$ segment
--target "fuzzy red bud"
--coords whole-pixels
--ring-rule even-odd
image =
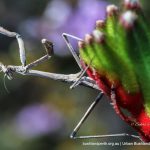
[[[90,34],[86,34],[85,37],[85,43],[88,44],[92,44],[93,42],[93,38]]]
[[[118,10],[119,10],[117,6],[113,5],[108,5],[106,9],[107,15],[110,16],[117,15],[118,14]]]
[[[137,18],[137,16],[134,12],[130,11],[125,11],[127,12],[123,13],[120,19],[120,23],[127,29],[129,29],[133,28],[135,22]]]
[[[141,7],[139,0],[124,0],[124,7],[127,9],[140,9]]]
[[[94,30],[93,32],[93,36],[96,42],[100,43],[104,42],[104,33],[102,33],[102,32],[98,30]]]
[[[99,29],[104,28],[105,24],[104,20],[97,20],[96,23],[96,28]]]

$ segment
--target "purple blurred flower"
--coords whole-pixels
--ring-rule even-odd
[[[93,29],[95,25],[95,21],[99,19],[104,19],[105,17],[105,9],[108,4],[106,1],[102,0],[80,0],[78,1],[78,5],[76,9],[71,9],[71,7],[63,0],[52,0],[48,5],[44,13],[42,18],[38,19],[27,20],[24,24],[22,30],[26,30],[28,35],[30,34],[32,37],[37,38],[37,37],[40,39],[44,37],[54,42],[55,44],[55,53],[59,55],[65,55],[69,52],[66,48],[65,42],[63,40],[61,36],[62,33],[67,33],[83,38],[86,33],[90,33]]]
[[[33,137],[41,135],[53,133],[59,130],[63,125],[63,120],[59,112],[57,111],[52,107],[48,107],[44,105],[40,104],[35,104],[26,107],[21,110],[17,116],[15,122],[16,129],[19,134],[26,137]]]

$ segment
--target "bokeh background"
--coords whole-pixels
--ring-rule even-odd
[[[135,139],[129,138],[119,138],[119,137],[103,139],[79,140],[73,140],[68,137],[77,123],[90,104],[99,92],[83,87],[79,87],[73,90],[69,89],[70,84],[63,83],[56,81],[34,77],[15,75],[14,79],[10,81],[6,79],[6,85],[10,92],[8,93],[4,86],[4,75],[2,72],[0,75],[0,150],[64,150],[69,149],[74,150],[93,149],[95,150],[100,149],[105,150],[113,148],[109,146],[83,146],[82,142],[130,142],[135,141]],[[90,33],[95,26],[95,21],[98,19],[105,19],[105,9],[108,4],[114,3],[119,5],[121,1],[119,0],[39,0],[0,0],[0,25],[10,30],[21,34],[25,42],[27,58],[27,63],[29,63],[44,55],[45,51],[40,41],[42,38],[46,38],[54,43],[54,56],[48,61],[35,68],[36,69],[51,72],[68,74],[80,71],[78,67],[70,53],[61,35],[64,32],[83,38],[86,33]],[[124,132],[133,134],[137,134],[116,115],[107,98],[103,98],[103,99],[96,108],[79,131],[79,135],[103,134],[120,133]],[[10,38],[0,34],[0,61],[7,65],[11,64],[20,65],[18,50],[18,46],[15,38]],[[142,1],[144,10],[148,18],[150,18],[150,4],[148,0]],[[117,149],[140,149],[141,147],[125,146],[120,147],[114,147]],[[72,39],[72,43],[75,49],[77,49],[77,42]],[[146,145],[143,149],[147,149]]]

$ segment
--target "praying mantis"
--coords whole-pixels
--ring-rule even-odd
[[[80,56],[78,56],[76,52],[72,46],[68,38],[72,38],[78,41],[83,41],[83,40],[75,36],[65,33],[61,34],[75,60],[80,69],[80,71],[74,74],[69,74],[67,75],[63,74],[59,74],[41,71],[31,69],[34,67],[49,60],[52,56],[54,50],[53,47],[53,43],[49,41],[46,39],[42,39],[41,41],[45,49],[46,53],[45,55],[38,59],[28,64],[26,64],[25,46],[22,38],[19,33],[9,31],[5,29],[2,27],[0,27],[0,33],[4,35],[9,37],[16,38],[18,43],[20,58],[21,65],[16,66],[12,65],[5,66],[3,63],[0,63],[0,69],[9,80],[13,80],[13,75],[14,73],[22,75],[33,76],[38,76],[38,77],[50,79],[57,80],[64,82],[71,83],[70,89],[72,89],[80,85],[88,87],[99,91],[99,94],[91,104],[79,122],[75,127],[73,131],[70,136],[70,138],[75,139],[84,139],[97,138],[116,137],[120,137],[124,136],[131,137],[138,139],[141,141],[143,140],[138,135],[134,135],[126,133],[122,133],[106,135],[97,135],[81,136],[77,136],[77,134],[80,128],[85,121],[88,117],[95,107],[100,101],[104,95],[104,94],[93,79],[85,75],[86,72],[89,67],[90,66],[86,66],[86,68],[83,68],[81,64]],[[115,93],[112,87],[112,98],[114,103],[116,103],[115,97]],[[120,109],[118,108],[117,108],[120,113],[121,113]]]

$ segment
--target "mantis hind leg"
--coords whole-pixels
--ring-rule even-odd
[[[91,113],[94,109],[98,103],[99,103],[102,98],[104,94],[101,92],[101,94],[100,92],[94,101],[89,107],[83,116],[74,129],[70,136],[70,138],[75,139],[87,139],[96,138],[100,138],[115,137],[122,137],[126,136],[136,138],[140,140],[141,141],[142,141],[139,136],[135,135],[133,135],[125,133],[112,134],[106,135],[97,135],[81,136],[77,136],[77,134],[82,125],[86,120]]]

